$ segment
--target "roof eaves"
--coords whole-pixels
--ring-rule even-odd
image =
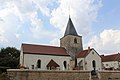
[[[27,52],[23,52],[23,54],[28,54],[41,55],[47,55],[60,56],[71,56],[67,54],[66,55],[56,54],[52,54],[40,53],[33,53]]]

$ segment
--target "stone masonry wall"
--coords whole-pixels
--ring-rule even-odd
[[[10,70],[7,70],[9,78],[10,78],[10,80],[120,80],[120,71],[102,71],[98,72],[98,77],[97,79],[95,78],[96,79],[91,79],[91,75],[90,71],[75,71],[77,70],[71,71],[49,71],[33,70],[23,70],[19,69],[19,70],[17,69],[12,70],[14,69],[12,69],[8,69]]]
[[[100,80],[120,80],[120,71],[101,71],[99,72],[100,78]]]
[[[90,72],[88,71],[45,71],[31,70],[8,70],[8,75],[10,79],[11,80],[90,80]]]
[[[78,36],[68,35],[60,39],[60,46],[65,48],[66,49],[68,54],[72,57],[75,57],[77,55],[75,53],[79,52],[77,51],[82,51],[83,49],[82,40],[82,36]],[[77,41],[77,43],[74,42],[74,39],[78,40]]]

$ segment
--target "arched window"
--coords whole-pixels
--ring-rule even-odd
[[[93,68],[96,68],[96,63],[94,59],[92,62]]]
[[[65,60],[63,63],[64,65],[65,70],[67,67],[67,62]]]
[[[40,58],[37,62],[37,68],[41,68],[41,61]]]
[[[77,39],[75,37],[74,42],[75,43],[77,43]]]

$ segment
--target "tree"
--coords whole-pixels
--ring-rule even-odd
[[[14,47],[8,47],[4,48],[1,48],[0,53],[0,67],[7,67],[14,68],[18,68],[19,62],[20,51]]]

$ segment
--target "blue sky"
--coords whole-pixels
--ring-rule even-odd
[[[38,44],[47,45],[59,46],[59,40],[64,34],[65,29],[68,21],[69,13],[71,17],[74,25],[78,33],[78,34],[83,36],[83,45],[85,50],[88,46],[89,46],[96,49],[95,50],[100,54],[109,54],[116,53],[120,52],[120,4],[119,6],[120,0],[70,0],[0,0],[0,47],[5,47],[10,46],[17,47],[19,50],[22,43]]]

